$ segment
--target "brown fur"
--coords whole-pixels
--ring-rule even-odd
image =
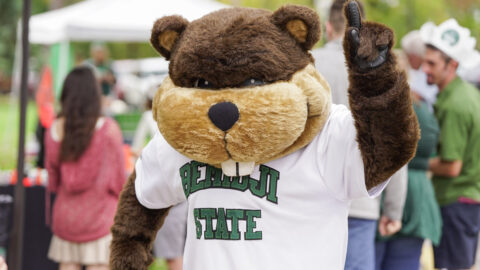
[[[240,88],[225,88],[220,91],[178,87],[167,77],[154,99],[153,113],[163,137],[178,151],[191,159],[217,166],[230,158],[238,162],[254,162],[258,164],[280,157],[297,150],[309,143],[320,130],[327,119],[330,106],[330,90],[327,83],[316,71],[312,64],[296,73],[289,82],[279,82],[263,86]],[[211,106],[226,100],[235,104],[238,108],[240,115],[239,119],[232,128],[225,132],[217,128],[208,117],[208,111]]]
[[[410,98],[410,90],[404,73],[397,68],[396,59],[390,50],[386,63],[376,69],[366,72],[358,69],[355,63],[354,58],[357,53],[362,58],[373,60],[379,55],[376,46],[387,45],[392,48],[394,39],[392,30],[382,25],[371,22],[364,22],[360,32],[360,46],[356,53],[349,34],[351,28],[347,28],[343,45],[349,71],[349,100],[357,131],[357,136],[364,163],[366,184],[369,189],[384,181],[413,157],[419,137],[418,121],[412,107],[412,102]]]
[[[135,188],[134,184],[135,178],[135,172],[133,172],[125,185],[121,194],[118,206],[117,211],[111,231],[113,237],[111,245],[110,269],[146,270],[153,261],[151,253],[152,243],[168,212],[168,209],[148,209],[142,206],[138,201],[135,194]]]
[[[319,39],[320,29],[319,19],[315,12],[305,7],[295,6],[288,6],[272,14],[271,11],[246,8],[230,8],[211,13],[198,20],[191,22],[180,35],[171,52],[165,52],[165,48],[158,45],[158,35],[167,29],[180,29],[185,26],[186,19],[181,20],[177,17],[166,17],[158,20],[153,28],[151,41],[154,47],[163,55],[170,58],[169,74],[172,80],[177,86],[186,87],[193,87],[196,79],[205,79],[217,89],[229,87],[236,87],[248,79],[252,78],[262,80],[269,83],[289,80],[295,72],[304,68],[313,60],[308,51]],[[307,27],[307,33],[305,42],[298,42],[286,29],[286,23],[290,20],[298,20],[300,17]]]
[[[178,36],[182,34],[189,22],[181,16],[174,15],[164,17],[156,21],[152,29],[151,37],[150,41],[153,47],[168,60],[174,47],[175,42],[178,40]],[[163,40],[165,41],[165,35],[162,39],[163,34],[164,35],[169,32],[176,32],[177,34],[174,40],[164,43],[160,42]],[[172,36],[170,33],[170,39]]]
[[[305,25],[306,29],[306,35],[304,41],[297,38],[297,32],[293,29],[291,29],[295,31],[289,31],[290,34],[298,40],[305,51],[312,49],[316,42],[320,39],[321,33],[321,27],[319,19],[317,13],[310,9],[301,6],[291,5],[285,5],[275,11],[272,17],[272,22],[283,30],[288,30],[288,24],[293,21],[301,21]]]

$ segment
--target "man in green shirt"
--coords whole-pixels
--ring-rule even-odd
[[[436,27],[431,25],[422,28],[424,39],[427,45],[423,69],[427,76],[427,83],[438,85],[439,91],[434,108],[440,127],[440,137],[437,151],[438,156],[430,160],[429,168],[433,173],[433,183],[438,201],[441,207],[443,223],[442,238],[439,246],[434,249],[435,261],[435,267],[442,269],[470,269],[474,263],[480,225],[480,92],[472,85],[464,81],[457,76],[457,69],[460,64],[469,63],[474,59],[478,59],[478,52],[474,51],[475,39],[473,43],[468,30],[458,25],[455,20],[451,19]]]

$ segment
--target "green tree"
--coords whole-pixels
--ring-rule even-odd
[[[470,29],[473,36],[480,40],[480,0],[424,0],[420,1],[412,0],[364,0],[365,7],[368,19],[386,24],[395,30],[397,41],[407,33],[412,30],[420,28],[425,22],[430,21],[439,24],[449,18],[455,18],[462,26]],[[480,46],[477,41],[477,48]]]
[[[460,25],[470,29],[473,36],[477,38],[477,48],[480,48],[480,0],[424,0],[420,1],[416,0],[361,0],[365,7],[367,19],[383,23],[394,29],[397,41],[411,30],[418,29],[427,21],[432,21],[437,24],[442,22],[449,18],[456,18]],[[236,6],[264,8],[274,10],[283,5],[288,3],[293,4],[297,4],[315,7],[315,2],[322,2],[330,0],[292,0],[288,1],[282,0],[220,0],[220,2]]]
[[[0,1],[0,71],[8,76],[11,75],[14,60],[16,40],[17,40],[17,23],[21,20],[22,1],[18,0],[8,0],[4,1]],[[40,13],[48,10],[49,0],[32,0],[32,14]],[[35,51],[31,53],[34,55]]]
[[[8,75],[11,73],[11,67],[13,63],[13,58],[15,45],[14,41],[16,40],[16,22],[17,22],[21,6],[21,1],[0,1],[0,25],[3,27],[0,27],[0,71]]]

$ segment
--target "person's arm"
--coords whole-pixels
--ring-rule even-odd
[[[44,141],[45,147],[45,167],[47,171],[48,175],[48,184],[47,189],[52,192],[57,192],[59,184],[59,166],[58,147],[55,143],[51,137],[51,133],[53,128],[55,128],[55,124],[50,127],[52,128],[45,131]]]
[[[387,216],[382,215],[379,220],[378,223],[378,230],[381,236],[390,236],[396,233],[401,230],[402,226],[402,222],[399,220],[394,220],[390,218]]]
[[[402,226],[402,221],[403,211],[406,199],[407,193],[408,178],[407,171],[407,166],[404,166],[392,176],[392,177],[384,192],[383,209],[382,214],[379,221],[378,228],[381,235],[384,236],[392,235],[400,230]]]
[[[452,178],[459,176],[463,165],[463,163],[461,160],[447,161],[437,157],[438,158],[434,158],[429,161],[429,169],[434,175]]]
[[[110,85],[111,85],[115,84],[116,80],[114,74],[109,70],[108,69],[102,77],[101,76],[101,81],[106,83]]]
[[[116,82],[116,78],[114,70],[112,68],[112,63],[109,59],[105,65],[105,71],[102,77],[102,81],[103,81],[111,85],[114,85]]]
[[[463,114],[461,108],[442,108],[436,112],[436,113],[440,128],[440,133],[438,145],[438,157],[434,158],[429,161],[429,170],[435,175],[450,178],[457,177],[461,172],[463,165],[463,159],[465,151],[467,151],[467,145],[470,122],[468,117]]]
[[[349,26],[346,31],[343,45],[349,73],[349,101],[357,132],[357,139],[363,160],[366,186],[368,190],[378,185],[386,180],[410,160],[414,156],[419,136],[419,127],[412,105],[409,88],[405,73],[398,69],[395,55],[390,51],[393,45],[394,37],[392,30],[385,26],[374,22],[362,22],[357,4],[353,1],[346,3],[345,13]]]

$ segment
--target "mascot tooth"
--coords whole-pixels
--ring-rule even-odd
[[[255,162],[237,162],[231,159],[221,163],[222,172],[226,175],[229,176],[242,176],[249,175],[254,172],[253,171],[255,166]]]

